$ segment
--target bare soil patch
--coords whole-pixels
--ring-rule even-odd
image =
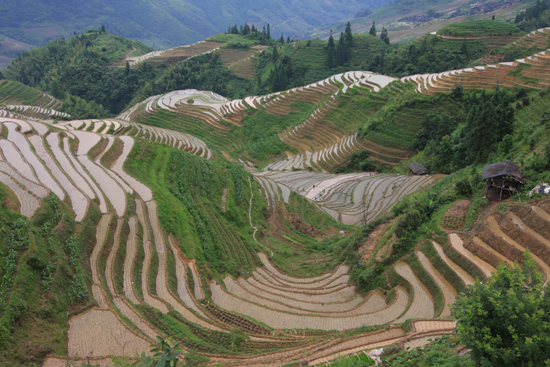
[[[3,202],[2,204],[8,209],[15,212],[19,212],[21,207],[21,206],[16,194],[6,185],[0,182],[0,188],[6,193],[6,197]]]
[[[468,200],[461,200],[452,206],[445,214],[441,220],[441,225],[444,229],[451,230],[455,230],[463,227],[465,223],[465,219],[471,202]]]
[[[360,245],[358,251],[361,256],[362,261],[367,262],[370,258],[376,246],[388,227],[389,223],[382,223],[376,227],[369,235],[365,241]]]
[[[221,208],[224,213],[226,212],[226,208],[227,192],[227,188],[224,188],[221,200]]]

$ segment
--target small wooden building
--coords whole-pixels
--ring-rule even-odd
[[[513,193],[517,193],[520,186],[525,184],[525,179],[521,173],[520,168],[510,160],[491,164],[485,166],[482,176],[483,181],[486,182],[485,196],[487,196],[490,190],[496,190],[500,191],[500,200],[502,200],[503,192],[506,192],[510,197]]]
[[[412,162],[408,164],[408,166],[410,174],[415,175],[424,175],[429,174],[429,172],[427,168],[420,163],[416,162]]]

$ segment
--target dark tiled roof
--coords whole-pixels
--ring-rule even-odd
[[[517,165],[512,162],[510,160],[491,164],[485,166],[482,177],[484,181],[491,178],[506,176],[513,178],[523,184],[525,180],[521,173],[520,169]]]
[[[414,173],[412,174],[419,175],[428,174],[429,172],[427,168],[420,163],[416,162],[412,162],[408,164],[408,168]]]

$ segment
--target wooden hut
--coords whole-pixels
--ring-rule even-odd
[[[410,174],[415,175],[424,175],[429,174],[429,172],[427,168],[423,165],[420,163],[416,162],[412,162],[408,164],[408,166]]]
[[[520,186],[525,184],[525,179],[522,175],[519,167],[510,160],[491,164],[485,166],[482,177],[483,180],[486,184],[485,197],[491,189],[500,191],[500,200],[502,200],[503,191],[506,191],[510,197],[513,193],[517,193]]]

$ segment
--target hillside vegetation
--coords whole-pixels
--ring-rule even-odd
[[[513,345],[514,355],[506,354],[515,366],[545,360],[546,295],[541,295],[550,274],[550,200],[537,185],[550,180],[549,113],[550,57],[540,51],[547,40],[546,28],[522,36],[516,27],[480,22],[493,35],[453,36],[430,34],[404,47],[390,44],[385,37],[352,34],[351,28],[327,41],[274,39],[264,29],[230,27],[227,33],[193,46],[133,57],[125,42],[98,30],[22,54],[0,85],[0,365],[51,367],[88,364],[127,366],[139,359],[147,367],[158,364],[161,357],[150,345],[178,355],[174,342],[182,347],[179,364],[232,366],[300,364],[337,366],[370,361],[365,352],[384,347],[384,364],[399,365],[494,363]],[[505,315],[500,322],[476,318],[491,306],[504,315],[500,303],[521,303],[522,292],[501,292],[511,280],[515,290],[528,290],[536,327],[526,328]],[[487,186],[482,177],[485,165],[511,159],[521,171],[519,190]],[[118,99],[100,94],[110,89],[100,70],[119,82],[111,89],[135,88]],[[503,58],[535,49],[535,53],[521,59],[476,65],[491,57]],[[534,353],[522,343],[517,330],[541,344]],[[412,175],[408,163],[423,163],[431,174]],[[455,335],[422,350],[408,351],[457,330]],[[455,343],[464,343],[472,354],[458,356]],[[101,118],[73,119],[73,115],[102,114]],[[472,22],[451,29],[471,32]],[[236,75],[253,68],[254,78]],[[70,90],[79,81],[82,97]],[[493,340],[496,349],[487,348],[483,340]],[[63,92],[62,101],[47,93]],[[64,70],[81,71],[80,79]],[[103,99],[108,112],[95,105]],[[475,336],[479,326],[485,339]],[[376,71],[357,71],[364,66]]]

